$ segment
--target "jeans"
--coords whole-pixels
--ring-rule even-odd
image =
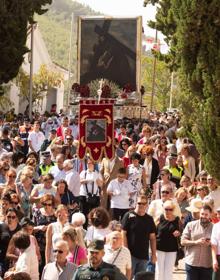
[[[217,257],[219,268],[217,271],[218,272],[214,272],[213,270],[212,276],[212,280],[220,280],[220,256],[218,255]]]
[[[173,269],[175,264],[176,256],[177,253],[175,252],[166,252],[158,250],[157,251],[157,256],[156,271],[157,279],[160,280],[172,280],[173,278]]]
[[[187,277],[186,280],[212,280],[212,268],[197,267],[191,266],[187,264],[185,265],[186,273]]]
[[[135,275],[135,274],[139,272],[146,271],[147,261],[147,259],[139,259],[133,256],[131,256],[132,266],[132,279]]]

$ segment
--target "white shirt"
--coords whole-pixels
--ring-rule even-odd
[[[54,166],[50,169],[49,173],[53,175],[54,179],[55,183],[56,182],[62,179],[66,179],[65,178],[66,175],[64,170],[60,170],[57,165],[55,166]]]
[[[19,272],[25,272],[29,274],[32,280],[39,280],[38,261],[37,254],[36,256],[36,251],[34,246],[29,246],[25,251],[21,253],[16,264],[16,271]]]
[[[220,222],[219,222],[213,225],[213,227],[211,237],[211,244],[215,245],[216,247],[217,245],[217,255],[220,255]]]
[[[30,133],[29,131],[28,141],[30,141],[33,148],[35,152],[41,151],[40,150],[40,149],[45,139],[45,138],[44,134],[40,131],[39,132],[31,131]],[[30,149],[29,147],[29,151],[31,151]]]
[[[121,183],[119,182],[117,178],[110,181],[110,182],[107,188],[108,193],[109,192],[113,192],[113,194],[111,198],[111,208],[125,209],[129,209],[129,202],[130,194],[132,193],[133,189],[132,185],[131,184],[128,180],[125,180]]]
[[[105,254],[103,258],[103,259],[106,263],[113,264],[120,269],[121,272],[125,275],[126,275],[126,271],[127,269],[131,269],[131,255],[129,249],[123,246],[120,248],[116,250],[111,249],[111,245],[107,244],[104,249],[105,250]]]
[[[68,185],[68,189],[72,192],[75,197],[79,196],[80,190],[80,177],[78,173],[74,170],[73,169],[66,172],[65,173],[65,179]]]
[[[209,193],[208,196],[205,197],[205,199],[212,199],[214,202],[214,209],[215,213],[216,211],[220,206],[220,189],[219,187]]]
[[[85,180],[91,181],[87,183],[88,192],[91,193],[92,193],[92,185],[93,187],[93,194],[99,196],[98,186],[96,182],[98,180],[96,179],[102,180],[102,178],[100,174],[96,171],[90,172],[92,171],[87,170],[83,170],[80,174],[80,179],[82,180],[87,179]],[[80,195],[85,196],[87,196],[86,186],[85,184],[81,184],[80,189]],[[94,182],[94,187],[93,185]]]
[[[85,240],[90,242],[96,239],[100,240],[104,240],[109,233],[111,233],[111,231],[108,227],[106,228],[97,228],[93,226],[90,226],[87,230],[85,238]]]

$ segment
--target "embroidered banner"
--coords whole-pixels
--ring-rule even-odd
[[[113,108],[114,100],[102,99],[98,105],[97,100],[80,100],[80,115],[79,140],[79,147],[78,154],[80,159],[83,159],[88,152],[94,161],[99,161],[103,156],[111,159],[114,155],[114,131]]]

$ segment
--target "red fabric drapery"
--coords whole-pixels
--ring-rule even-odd
[[[94,161],[98,161],[104,156],[111,159],[114,155],[114,129],[113,108],[114,100],[102,99],[98,105],[97,100],[80,100],[80,111],[79,118],[80,116],[79,139],[79,147],[78,154],[80,159],[84,159],[88,152]]]

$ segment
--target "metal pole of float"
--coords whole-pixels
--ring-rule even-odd
[[[71,17],[71,27],[70,32],[69,49],[69,53],[68,70],[68,76],[67,93],[66,110],[67,113],[68,111],[70,100],[70,86],[71,70],[72,54],[72,46],[73,30],[74,15],[72,12]]]
[[[156,65],[157,59],[155,55],[154,59],[153,66],[152,84],[152,91],[151,96],[150,111],[154,110],[153,109],[153,101],[155,93],[155,87],[156,71]],[[157,45],[158,32],[156,28],[155,42]]]
[[[33,103],[32,105],[33,97],[33,59],[34,43],[34,25],[32,22],[31,27],[31,33],[30,50],[30,71],[29,88],[29,117],[31,121],[32,119],[32,111]]]
[[[171,75],[171,83],[170,92],[170,96],[169,109],[173,108],[172,107],[173,93],[174,79],[174,72],[172,72]]]

